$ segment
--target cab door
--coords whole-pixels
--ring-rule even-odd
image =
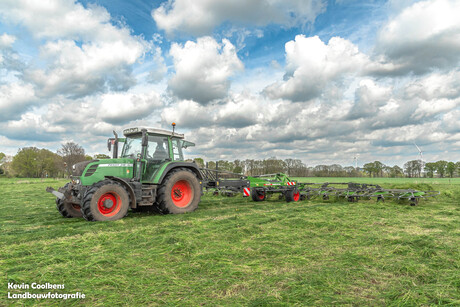
[[[145,153],[144,154],[145,165],[144,170],[145,170],[142,177],[142,181],[148,182],[152,182],[153,178],[155,174],[162,165],[171,161],[170,152],[170,145],[168,136],[155,135],[148,135],[148,145]]]

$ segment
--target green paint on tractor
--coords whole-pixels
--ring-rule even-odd
[[[82,185],[85,186],[89,186],[94,184],[105,179],[108,174],[115,177],[127,179],[132,179],[134,174],[134,164],[132,159],[120,158],[122,159],[106,159],[98,160],[89,163],[83,172],[81,176],[78,176]]]
[[[108,147],[109,151],[113,149],[113,158],[80,162],[73,166],[71,181],[57,191],[51,188],[46,190],[57,196],[56,203],[57,208],[64,217],[78,217],[82,216],[89,221],[102,221],[119,219],[125,216],[129,208],[136,210],[142,207],[153,207],[158,211],[165,213],[182,213],[194,211],[197,207],[201,197],[202,191],[201,185],[202,179],[200,171],[195,163],[184,161],[183,150],[195,144],[184,140],[184,135],[174,132],[175,123],[172,131],[152,128],[135,127],[124,129],[124,138],[119,138],[114,131],[115,138],[108,139]],[[118,148],[122,144],[121,155],[118,155]]]

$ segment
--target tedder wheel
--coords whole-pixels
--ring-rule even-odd
[[[299,201],[300,197],[300,193],[298,189],[297,188],[293,188],[295,189],[289,190],[287,192],[285,197],[287,202],[292,202],[292,201],[296,202]]]
[[[56,198],[56,206],[61,215],[66,218],[81,217],[82,217],[81,209],[79,204],[75,204],[67,202],[67,201]],[[69,185],[71,183],[67,183],[64,187],[66,190]]]
[[[266,193],[264,189],[251,188],[251,196],[253,201],[264,201],[266,198]]]
[[[158,207],[162,213],[166,214],[170,213],[175,214],[179,214],[189,212],[196,210],[201,199],[201,189],[199,181],[195,174],[191,170],[184,168],[178,168],[180,169],[175,169],[168,173],[158,191],[157,198],[157,203]]]
[[[129,208],[129,196],[125,188],[121,184],[111,180],[105,180],[95,184],[89,188],[83,196],[82,209],[82,213],[84,218],[89,221],[104,221],[117,220],[122,218],[126,215]]]

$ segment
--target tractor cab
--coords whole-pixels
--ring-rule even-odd
[[[115,133],[115,138],[109,139],[109,151],[113,143],[114,147],[113,158],[118,158],[117,154],[118,143],[124,143],[119,158],[132,159],[134,164],[134,177],[140,181],[145,182],[152,182],[156,172],[164,165],[173,162],[184,161],[183,149],[188,147],[195,146],[194,143],[184,140],[184,135],[177,133],[161,129],[137,127],[125,129],[123,132],[125,138],[118,138]]]

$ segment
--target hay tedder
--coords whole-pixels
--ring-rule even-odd
[[[249,183],[242,188],[243,193],[243,197],[251,197],[253,201],[263,201],[270,197],[274,194],[278,194],[279,199],[284,199],[288,202],[305,200],[318,199],[326,201],[333,200],[346,200],[349,202],[358,202],[359,199],[365,200],[376,199],[377,202],[384,202],[386,199],[407,202],[412,206],[417,205],[421,199],[432,197],[439,195],[439,191],[420,191],[412,189],[386,189],[374,184],[363,184],[350,182],[344,183],[305,183],[290,179],[286,174],[281,173],[257,176],[241,176],[240,179],[234,179],[236,183],[245,180]],[[231,179],[217,180],[217,184],[213,184],[217,191],[224,195],[230,196],[228,191],[235,192],[235,184],[231,182]],[[227,175],[227,172],[222,173]]]
[[[120,138],[114,131],[115,137],[108,140],[108,149],[113,151],[113,159],[100,159],[81,162],[72,166],[71,181],[56,191],[51,186],[45,190],[56,196],[56,207],[63,217],[83,217],[89,221],[101,221],[116,220],[125,216],[130,208],[134,211],[149,207],[161,213],[179,214],[194,211],[198,206],[204,189],[214,193],[232,196],[239,194],[258,202],[263,201],[275,194],[289,202],[296,202],[301,200],[317,198],[328,200],[333,197],[346,199],[352,203],[362,199],[376,198],[378,202],[387,199],[407,200],[412,205],[416,205],[421,199],[439,194],[438,192],[395,189],[384,189],[377,185],[349,183],[327,183],[319,184],[298,182],[281,173],[258,176],[246,176],[219,170],[216,162],[216,169],[199,168],[196,163],[184,161],[183,150],[196,144],[184,140],[184,134],[174,133],[175,123],[171,131],[159,129],[136,127],[123,130],[124,138]],[[118,148],[122,143],[122,150],[118,157]]]

